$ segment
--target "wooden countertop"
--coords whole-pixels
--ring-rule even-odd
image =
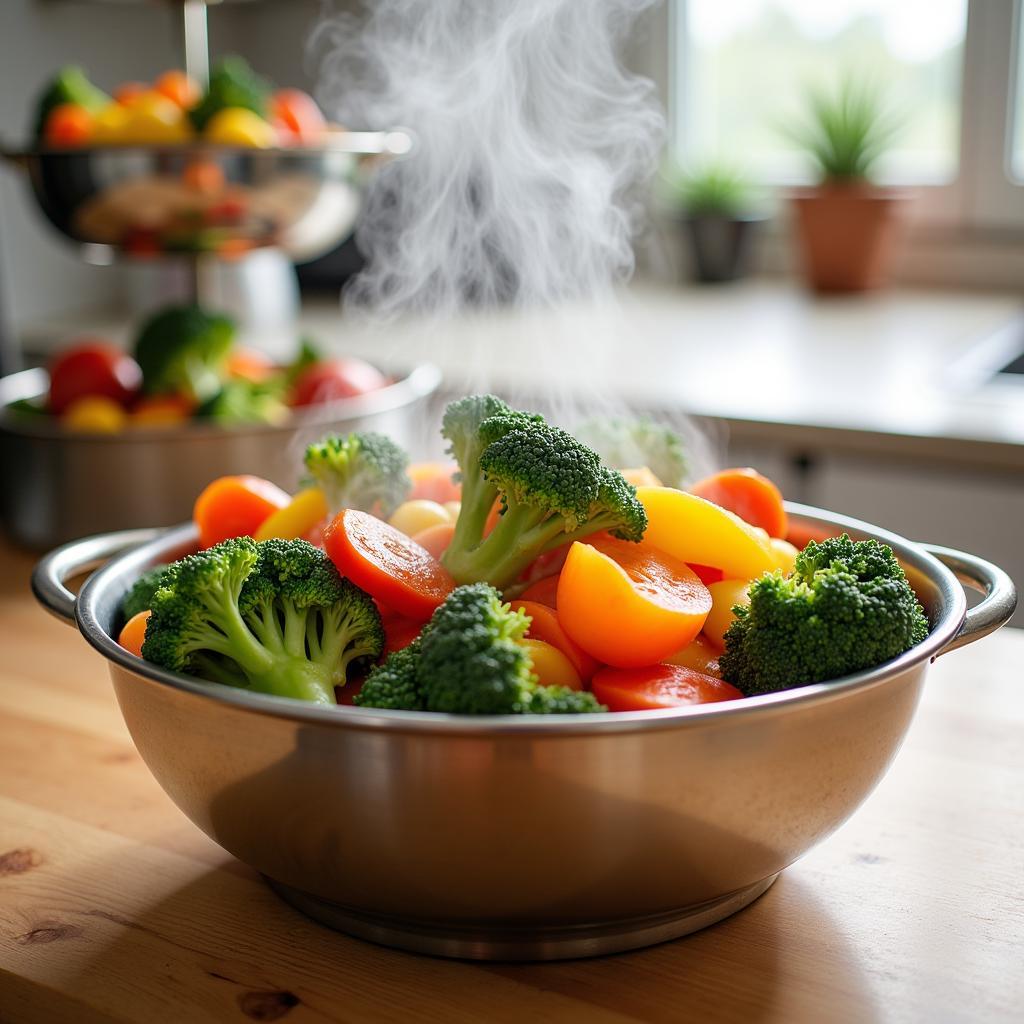
[[[1024,1000],[1024,815],[1020,796],[1024,789],[1024,632],[1008,630],[937,661],[910,735],[888,776],[850,823],[785,873],[768,893],[744,912],[702,933],[649,950],[596,960],[536,965],[477,965],[419,957],[369,945],[314,925],[277,899],[250,870],[232,859],[185,819],[150,777],[125,731],[101,659],[71,630],[44,615],[27,594],[30,559],[0,547],[0,1022],[326,1021],[404,1020],[453,1021],[658,1020],[821,1022],[1019,1020]]]

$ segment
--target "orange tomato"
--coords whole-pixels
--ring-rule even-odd
[[[570,638],[560,623],[557,615],[552,608],[527,600],[515,600],[510,603],[513,611],[521,609],[531,620],[526,636],[533,639],[540,640],[556,648],[566,656],[579,676],[584,682],[590,679],[597,670],[600,663]]]
[[[696,637],[690,644],[663,660],[665,663],[683,666],[716,677],[720,677],[720,668],[718,660],[720,651],[710,643],[703,634]]]
[[[517,642],[530,655],[533,671],[540,685],[545,686],[563,686],[573,690],[583,690],[583,683],[571,662],[559,648],[546,642],[531,638],[524,638]]]
[[[43,137],[47,144],[59,147],[79,147],[85,145],[93,133],[94,115],[86,108],[77,104],[65,103],[57,106],[49,113],[44,124]]]
[[[752,468],[732,468],[720,471],[694,484],[690,492],[733,512],[750,525],[763,528],[772,537],[786,537],[787,519],[781,492],[773,482]]]
[[[591,539],[593,543],[573,543],[560,576],[557,594],[558,618],[569,637],[600,662],[622,668],[650,665],[683,648],[697,636],[711,607],[711,595],[690,568],[683,562],[655,548],[605,537]]]
[[[253,535],[267,518],[275,511],[289,504],[290,496],[270,481],[253,476],[224,476],[215,480],[204,489],[197,499],[193,511],[193,518],[199,529],[199,546],[206,548],[229,538]]]
[[[119,634],[118,643],[123,648],[138,657],[142,658],[142,648],[145,637],[146,628],[151,614],[150,610],[144,610],[133,616],[125,625]]]
[[[599,671],[593,679],[591,688],[596,698],[613,712],[650,710],[740,699],[744,696],[738,689],[720,679],[683,666],[663,664],[628,669],[606,668]]]
[[[451,522],[434,524],[413,535],[413,540],[427,550],[430,554],[439,559],[450,545],[455,531],[455,524]]]
[[[459,501],[461,497],[461,485],[452,480],[452,475],[458,471],[455,463],[421,462],[410,465],[407,472],[413,486],[408,500],[424,499],[434,501],[440,504],[450,501]]]
[[[202,93],[198,83],[183,71],[179,70],[169,70],[161,75],[154,84],[155,91],[163,95],[185,110],[189,110],[199,102]]]

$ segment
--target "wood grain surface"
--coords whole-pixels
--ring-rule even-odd
[[[123,727],[102,660],[72,630],[45,616],[28,595],[29,557],[0,548],[0,1022],[31,1022],[304,1021],[636,1021],[935,1022],[1024,1021],[1024,633],[1008,630],[937,661],[910,736],[888,776],[851,821],[784,874],[766,896],[737,916],[694,936],[648,950],[595,960],[533,965],[478,965],[414,956],[367,944],[313,924],[278,900],[249,869],[229,857],[184,818],[148,774]]]

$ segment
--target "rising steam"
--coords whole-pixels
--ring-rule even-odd
[[[527,307],[598,295],[633,270],[632,239],[639,211],[636,189],[653,171],[663,136],[663,118],[655,100],[652,83],[625,70],[617,50],[638,13],[654,0],[369,0],[364,18],[339,13],[322,22],[312,41],[321,66],[319,95],[330,115],[351,126],[407,126],[418,140],[413,155],[378,172],[370,189],[358,238],[368,267],[351,285],[347,298],[381,318],[400,313],[451,313],[467,305],[487,306],[511,302]]]

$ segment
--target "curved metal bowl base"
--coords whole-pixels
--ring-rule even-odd
[[[509,927],[481,928],[418,924],[394,918],[355,911],[264,876],[271,888],[294,908],[322,924],[364,940],[412,952],[459,959],[502,961],[539,961],[573,959],[626,952],[676,939],[715,924],[750,905],[775,882],[778,872],[750,886],[718,898],[669,913],[610,922],[557,928]]]

